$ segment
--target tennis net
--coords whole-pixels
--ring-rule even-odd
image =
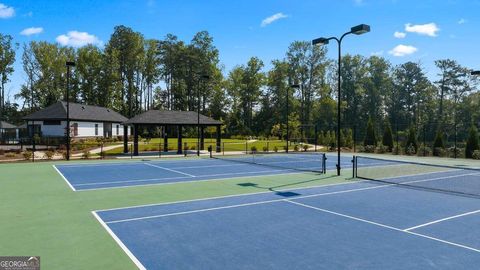
[[[281,169],[319,173],[326,174],[326,156],[324,153],[314,152],[296,152],[284,153],[286,152],[278,153],[259,153],[251,152],[249,153],[222,155],[211,155],[211,158],[233,162],[253,164],[263,166]]]
[[[359,179],[373,180],[385,183],[406,186],[435,191],[451,193],[470,196],[480,197],[480,168],[469,168],[458,166],[454,166],[404,161],[382,159],[362,156],[355,156],[353,160],[354,162],[354,169],[353,176]]]

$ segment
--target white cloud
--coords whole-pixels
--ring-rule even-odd
[[[408,45],[404,45],[400,44],[401,45],[398,45],[388,52],[390,54],[397,57],[401,57],[415,53],[415,52],[419,50],[416,47]]]
[[[409,23],[408,22],[405,26],[405,31],[415,33],[422,35],[425,35],[433,37],[437,36],[437,32],[440,30],[436,24],[435,23],[431,23],[418,25],[413,25]]]
[[[43,32],[45,30],[41,27],[30,27],[25,29],[20,32],[21,35],[30,36],[30,35],[39,34]]]
[[[12,17],[15,15],[15,11],[13,7],[10,7],[5,5],[1,3],[0,4],[0,18],[5,19]]]
[[[394,37],[397,38],[402,39],[406,37],[406,33],[402,32],[396,31],[394,33]]]
[[[57,42],[64,46],[81,47],[86,45],[89,44],[97,45],[102,43],[97,37],[86,32],[73,31],[69,31],[66,35],[61,35],[56,38]]]
[[[288,15],[286,15],[281,12],[280,12],[266,18],[261,22],[261,27],[264,27],[280,19],[288,18]]]
[[[382,56],[384,53],[384,51],[382,50],[374,52],[373,52],[369,55],[374,56]]]
[[[462,18],[461,18],[457,23],[461,25],[462,24],[464,24],[468,21],[466,19]]]

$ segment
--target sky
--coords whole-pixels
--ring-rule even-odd
[[[226,75],[235,66],[244,64],[254,55],[264,61],[266,71],[270,68],[272,59],[283,59],[290,43],[297,40],[308,41],[320,37],[340,36],[353,26],[364,23],[371,26],[371,32],[360,36],[351,35],[345,38],[342,45],[342,53],[359,54],[364,56],[381,55],[396,65],[409,61],[420,62],[431,80],[435,80],[438,71],[434,64],[434,60],[450,58],[469,68],[480,69],[479,43],[480,39],[480,0],[261,0],[168,0],[0,0],[0,33],[10,35],[20,44],[15,65],[15,72],[6,88],[11,101],[26,79],[21,64],[22,44],[33,40],[40,41],[56,42],[63,46],[80,47],[90,43],[101,47],[107,43],[115,25],[124,25],[144,34],[145,38],[163,39],[169,32],[188,42],[196,32],[206,30],[213,36],[215,46],[220,50],[220,59]],[[333,42],[328,46],[330,58],[336,58],[337,46]]]

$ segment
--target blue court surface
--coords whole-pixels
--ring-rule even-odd
[[[296,173],[298,168],[317,170],[321,170],[321,154],[293,154],[289,155],[282,154],[278,155],[269,155],[261,160],[269,166],[228,161],[228,160],[205,158],[201,159],[157,160],[132,162],[86,164],[74,164],[56,165],[55,167],[71,188],[76,191],[135,186],[184,182],[234,178],[239,177],[253,177],[257,176]],[[336,159],[332,157],[327,159],[326,168],[332,171],[335,167]],[[352,168],[351,157],[342,157],[343,168]]]
[[[356,180],[348,183],[327,186],[206,199],[182,202],[95,211],[93,214],[140,269],[457,269],[480,269],[480,199],[410,188],[377,182]],[[433,181],[446,179],[444,172],[409,176],[410,181]],[[462,171],[447,172],[450,180],[460,179],[464,176]]]

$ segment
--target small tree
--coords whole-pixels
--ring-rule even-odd
[[[406,152],[411,152],[409,153],[414,154],[417,152],[418,146],[415,128],[412,126],[409,130],[407,141],[406,145],[405,146]]]
[[[340,132],[340,145],[341,147],[345,147],[346,145],[345,141],[346,143],[345,133],[343,129],[341,129]]]
[[[467,140],[465,152],[466,158],[472,158],[475,151],[480,149],[479,142],[479,136],[477,128],[472,124],[470,129],[469,132],[469,136]]]
[[[349,148],[353,147],[353,134],[352,129],[346,129],[345,134],[345,146],[347,147],[351,147]]]
[[[391,126],[389,122],[387,121],[386,120],[385,128],[382,140],[382,144],[387,147],[387,148],[389,152],[392,151],[394,145],[393,142],[393,138]]]
[[[377,145],[377,142],[374,128],[373,121],[370,117],[367,124],[367,127],[366,134],[364,142],[364,146],[370,145],[375,146]]]

